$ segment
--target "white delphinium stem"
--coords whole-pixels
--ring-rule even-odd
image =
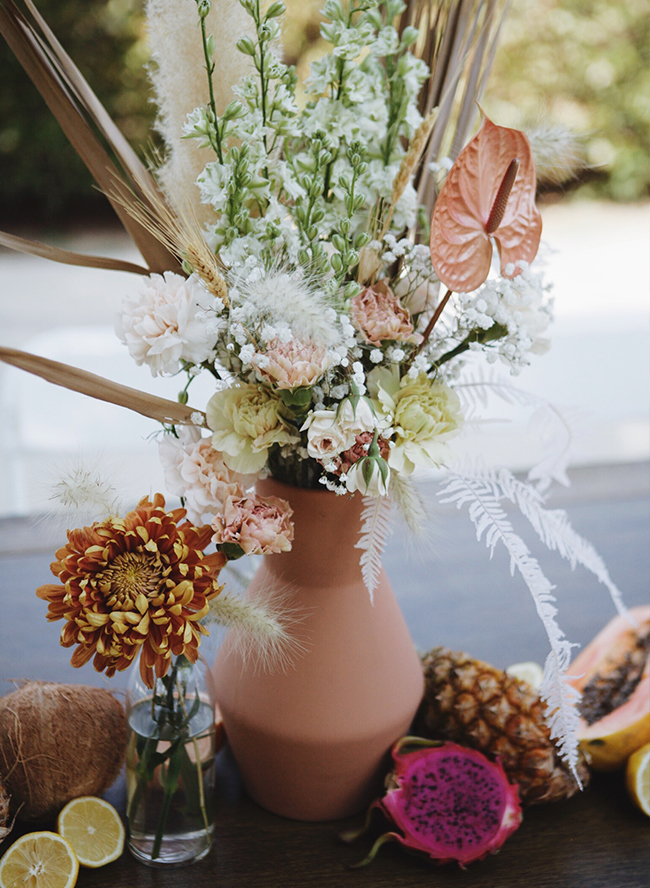
[[[213,210],[200,203],[196,179],[208,162],[215,160],[212,149],[198,147],[197,139],[181,139],[185,116],[195,108],[207,105],[209,97],[208,80],[204,61],[199,17],[195,0],[147,0],[147,15],[150,45],[153,63],[150,74],[159,111],[157,127],[165,142],[168,154],[160,175],[163,186],[175,205],[186,206],[189,201],[200,222],[214,221]],[[213,85],[216,110],[219,115],[234,98],[232,88],[243,76],[251,71],[251,58],[238,51],[235,44],[239,38],[251,32],[251,19],[237,0],[220,0],[214,3],[206,19],[206,31],[213,36],[215,43]]]

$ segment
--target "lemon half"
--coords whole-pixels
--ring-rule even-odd
[[[77,880],[79,865],[73,849],[68,841],[60,835],[47,831],[26,834],[15,841],[6,852],[0,861],[0,888],[73,888]]]
[[[626,767],[626,784],[629,795],[635,803],[646,815],[650,816],[650,744],[646,744],[629,757]]]
[[[61,811],[57,820],[57,830],[72,845],[81,866],[95,868],[103,866],[119,858],[124,850],[125,830],[119,815],[112,805],[97,797],[88,796],[77,798],[69,802]]]

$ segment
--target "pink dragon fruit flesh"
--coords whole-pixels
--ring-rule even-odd
[[[521,823],[522,817],[517,786],[510,784],[500,763],[491,762],[480,752],[449,742],[434,745],[429,741],[406,737],[396,743],[392,750],[395,767],[387,779],[385,796],[371,804],[365,826],[360,830],[343,833],[340,837],[345,841],[352,841],[367,830],[373,810],[378,807],[400,832],[390,831],[379,837],[367,857],[355,866],[362,866],[370,862],[385,842],[396,841],[409,849],[424,853],[441,864],[456,861],[462,867],[497,851]],[[404,753],[402,749],[407,746],[423,746],[427,747]]]

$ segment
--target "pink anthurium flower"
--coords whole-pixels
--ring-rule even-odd
[[[542,226],[541,218],[534,202],[536,187],[536,173],[528,138],[518,130],[498,126],[485,116],[480,130],[462,151],[450,171],[435,204],[431,228],[431,253],[433,265],[439,278],[448,289],[458,292],[470,292],[482,284],[488,276],[492,257],[492,237],[500,254],[502,274],[511,262],[515,267],[509,278],[522,272],[517,263],[521,261],[532,262],[538,250]]]

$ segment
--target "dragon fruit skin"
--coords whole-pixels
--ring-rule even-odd
[[[522,816],[517,785],[511,785],[500,763],[491,762],[481,752],[449,742],[429,746],[402,754],[401,748],[417,738],[404,738],[394,745],[392,752],[395,767],[388,779],[386,795],[372,804],[371,809],[379,808],[401,833],[391,831],[378,838],[368,856],[359,866],[370,862],[383,843],[394,840],[411,850],[423,852],[440,864],[456,861],[462,867],[498,851],[505,841],[520,825]],[[351,840],[361,834],[349,832],[342,837]]]

